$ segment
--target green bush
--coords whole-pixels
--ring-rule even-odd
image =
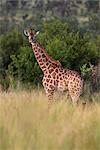
[[[8,71],[7,74],[12,77],[13,77],[17,80],[24,83],[28,83],[28,82],[37,84],[37,81],[40,81],[41,71],[38,65],[37,64],[36,60],[33,54],[31,47],[27,46],[23,47],[20,48],[20,53],[17,55],[12,55],[11,57],[12,61],[8,67]]]
[[[82,65],[86,64],[92,60],[97,60],[98,58],[97,49],[96,45],[94,41],[90,39],[90,36],[86,34],[83,36],[82,36],[77,32],[78,33],[73,33],[69,31],[69,28],[67,23],[66,22],[62,22],[58,20],[53,20],[55,21],[45,23],[44,26],[44,32],[39,36],[39,40],[45,47],[50,56],[57,60],[60,60],[64,68],[65,67],[66,67],[74,69],[79,71],[79,69]]]

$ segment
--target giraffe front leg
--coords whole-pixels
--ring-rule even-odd
[[[48,98],[48,108],[52,108],[51,107],[53,103],[53,99],[54,91],[52,90],[47,90],[46,94]]]
[[[44,77],[43,80],[42,80],[45,91],[48,98],[48,108],[50,108],[53,102],[53,97],[55,89],[56,88],[52,85],[50,83],[50,86],[48,82],[47,84],[45,78]]]
[[[80,101],[79,96],[75,95],[71,95],[72,102],[74,106],[78,106],[79,104],[79,99]]]

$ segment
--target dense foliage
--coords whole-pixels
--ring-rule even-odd
[[[71,32],[69,27],[68,26],[67,22],[56,19],[56,20],[49,21],[44,23],[43,26],[42,30],[39,35],[37,40],[43,45],[48,53],[53,59],[58,60],[59,60],[64,68],[70,68],[78,71],[82,73],[82,71],[85,71],[81,69],[84,64],[88,64],[88,62],[95,63],[97,62],[99,58],[97,48],[98,50],[98,46],[95,42],[99,40],[98,39],[93,40],[92,37],[87,34],[82,35],[78,32]],[[6,34],[1,37],[0,40],[1,45],[0,52],[0,62],[1,60],[0,66],[0,70],[1,80],[3,84],[7,86],[7,84],[16,87],[18,82],[23,83],[31,84],[36,85],[39,83],[41,83],[42,73],[36,60],[33,53],[31,46],[26,38],[25,36],[24,38],[23,32],[21,32],[17,30],[13,30],[13,31]]]

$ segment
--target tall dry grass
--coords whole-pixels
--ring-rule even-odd
[[[88,103],[84,109],[81,105],[77,107],[72,106],[69,102],[64,99],[66,98],[62,96],[58,99],[60,100],[54,104],[53,105],[50,111],[48,113],[47,106],[47,99],[45,95],[42,91],[36,91],[31,92],[22,91],[18,92],[2,93],[0,95],[0,150],[100,150],[100,104],[98,103]],[[99,99],[100,94],[93,97]]]

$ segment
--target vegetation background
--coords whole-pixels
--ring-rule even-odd
[[[0,0],[0,150],[100,150],[100,1],[98,0]],[[86,106],[84,108],[81,104],[77,107],[72,106],[70,99],[58,92],[55,96],[56,101],[48,113],[47,107],[47,99],[41,87],[41,80],[43,75],[35,58],[30,44],[24,35],[23,30],[29,27],[33,28],[36,30],[40,30],[40,33],[36,39],[43,45],[50,56],[54,59],[60,61],[63,67],[73,69],[78,71],[84,79],[86,84],[85,83],[84,89],[85,93],[81,100],[87,102]],[[89,63],[96,66],[96,71],[94,76],[90,68]]]
[[[38,41],[45,47],[47,52],[53,58],[60,61],[63,67],[72,69],[76,70],[81,73],[81,74],[86,80],[90,81],[89,62],[93,64],[93,65],[97,65],[99,61],[100,55],[100,5],[99,0],[0,0],[0,82],[4,89],[8,89],[10,87],[16,88],[20,85],[20,86],[27,87],[27,83],[29,85],[28,87],[36,86],[37,85],[41,85],[42,73],[37,63],[31,48],[31,46],[26,39],[23,34],[23,30],[26,28],[31,27],[36,30],[40,30],[40,34],[38,37]],[[99,87],[98,80],[97,81],[97,85],[96,89]]]

